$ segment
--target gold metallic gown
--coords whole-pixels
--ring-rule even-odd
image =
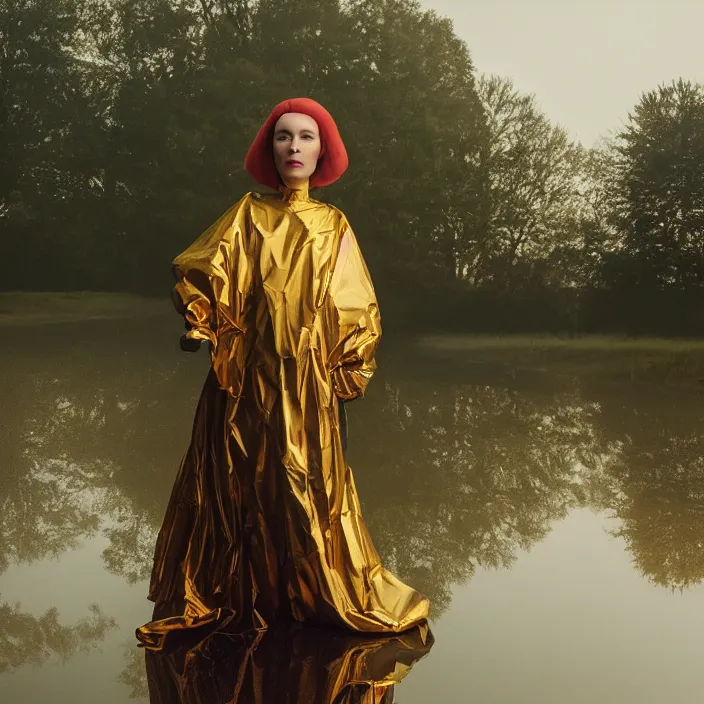
[[[265,626],[282,616],[293,620],[335,624],[360,632],[400,632],[426,620],[429,601],[383,568],[364,522],[353,477],[342,450],[337,398],[349,400],[362,396],[375,368],[374,356],[381,332],[379,312],[371,279],[352,230],[340,210],[309,198],[307,186],[272,195],[247,194],[173,262],[178,281],[174,289],[174,303],[192,327],[186,336],[210,342],[212,363],[196,412],[191,443],[181,463],[157,543],[149,596],[156,604],[154,620],[136,631],[144,647],[160,650],[168,633],[184,630],[250,629]]]

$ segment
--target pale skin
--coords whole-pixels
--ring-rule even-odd
[[[321,150],[321,141],[317,122],[310,116],[300,113],[286,113],[279,118],[274,129],[273,147],[275,164],[283,182],[288,188],[298,188],[307,183],[316,169]]]

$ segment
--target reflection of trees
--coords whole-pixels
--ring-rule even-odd
[[[104,638],[108,631],[116,627],[115,621],[105,616],[97,605],[90,605],[91,615],[70,626],[59,625],[57,611],[54,607],[38,618],[20,611],[18,606],[11,606],[4,602],[0,602],[0,674],[9,672],[23,665],[40,665],[53,654],[57,655],[65,661],[79,652],[88,650]]]
[[[47,555],[56,555],[73,545],[77,536],[88,534],[96,528],[95,518],[89,507],[83,506],[72,499],[69,487],[84,479],[72,464],[54,456],[45,462],[38,462],[37,451],[41,447],[42,439],[33,426],[32,415],[41,390],[29,368],[20,368],[19,360],[14,357],[3,361],[3,399],[9,412],[3,417],[3,441],[0,445],[0,458],[2,490],[2,510],[0,514],[0,572],[5,570],[10,563],[34,560]],[[46,422],[54,416],[50,413]]]
[[[509,566],[519,549],[526,549],[542,539],[550,529],[551,522],[564,516],[570,506],[582,501],[580,482],[581,465],[603,450],[593,428],[594,407],[581,404],[574,392],[539,398],[496,387],[425,382],[392,381],[387,382],[385,395],[370,396],[353,411],[351,463],[358,475],[373,466],[374,480],[367,479],[364,495],[367,518],[380,551],[401,575],[430,595],[436,615],[448,605],[451,584],[471,577],[477,565],[488,567]]]
[[[117,680],[129,688],[130,692],[129,698],[133,700],[144,701],[148,700],[149,694],[148,689],[147,676],[145,668],[145,655],[143,650],[135,646],[128,649],[125,653],[126,665]]]
[[[52,355],[28,358],[22,353],[5,353],[4,380],[12,414],[6,420],[8,442],[2,443],[3,489],[2,515],[0,519],[0,572],[12,563],[31,561],[57,555],[100,530],[111,540],[103,556],[109,569],[133,582],[148,575],[154,536],[178,458],[188,438],[174,429],[180,419],[188,427],[188,398],[172,399],[180,393],[179,368],[166,353],[159,365],[140,350],[125,350],[119,339],[94,337],[97,329],[86,325],[70,343],[52,344]],[[33,356],[46,345],[46,340],[39,340]],[[51,337],[55,329],[47,326],[45,335]],[[149,341],[149,333],[139,335]]]
[[[698,397],[662,391],[643,396],[633,387],[619,391],[569,384],[518,389],[506,380],[488,385],[486,376],[465,384],[458,373],[446,374],[426,368],[421,376],[388,364],[375,380],[366,399],[350,405],[350,459],[358,483],[370,529],[383,558],[400,576],[432,597],[435,616],[447,606],[452,584],[470,578],[477,566],[506,567],[518,552],[542,540],[553,522],[578,503],[613,511],[622,521],[620,532],[640,569],[657,583],[680,588],[704,578],[704,561],[699,559],[704,530],[699,528],[704,491],[703,405]],[[153,543],[181,456],[188,442],[195,402],[205,373],[205,356],[183,356],[175,344],[179,333],[170,317],[163,325],[120,327],[80,326],[51,344],[51,355],[43,354],[47,339],[23,340],[22,350],[1,351],[8,414],[0,455],[3,511],[0,520],[0,571],[11,564],[56,555],[99,531],[110,541],[103,555],[107,569],[133,582],[149,576]],[[140,346],[124,343],[139,338]]]
[[[591,431],[591,409],[580,404],[574,392],[540,397],[481,385],[387,380],[379,379],[376,394],[355,406],[354,415],[368,439],[364,444],[352,440],[351,461],[361,487],[371,531],[388,563],[433,598],[437,615],[448,602],[451,583],[471,577],[476,565],[507,566],[518,550],[536,543],[579,497],[578,462],[599,444]],[[203,374],[199,358],[178,356],[174,345],[159,352],[158,345],[171,337],[141,330],[123,336],[96,326],[84,326],[82,336],[73,335],[50,360],[32,361],[15,370],[11,382],[21,410],[12,421],[14,466],[6,500],[14,520],[3,524],[2,560],[35,559],[59,552],[98,530],[110,539],[104,555],[107,568],[132,582],[149,576],[153,541],[179,460],[187,442],[195,400]],[[146,346],[135,350],[117,342],[132,336],[153,341],[154,353]],[[12,530],[19,522],[31,533],[18,542]],[[16,521],[21,512],[30,520]]]
[[[602,393],[602,433],[619,440],[621,450],[586,478],[593,490],[596,506],[610,510],[622,521],[615,534],[623,537],[638,569],[655,584],[672,588],[686,588],[704,580],[704,409],[698,396],[677,389],[669,393],[657,390],[634,392],[626,398]]]
[[[111,540],[103,556],[108,568],[132,581],[143,577],[149,570],[154,533],[167,492],[153,489],[158,480],[158,455],[170,440],[166,431],[152,436],[152,428],[173,428],[174,415],[163,412],[155,418],[155,404],[164,404],[163,386],[172,383],[179,368],[166,360],[159,366],[140,356],[144,350],[125,351],[121,336],[92,337],[100,329],[92,326],[72,327],[67,334],[52,325],[38,329],[18,329],[11,338],[22,346],[0,349],[4,407],[10,410],[3,418],[4,434],[0,449],[2,499],[0,521],[0,572],[15,564],[55,557],[100,531]],[[0,613],[0,647],[2,651],[2,671],[28,663],[41,664],[53,651],[65,659],[101,639],[116,624],[95,606],[91,617],[71,626],[59,625],[55,608],[38,618],[20,612],[19,607],[2,606]],[[140,331],[140,338],[150,340],[149,332]],[[132,496],[125,488],[134,486],[138,488]],[[174,445],[176,454],[183,449]]]
[[[623,492],[614,503],[616,514],[624,521],[617,534],[624,538],[640,571],[656,584],[676,588],[685,588],[704,580],[704,437],[693,438],[670,438],[668,446],[660,453],[660,467],[646,468],[644,462],[639,463],[647,478],[634,476],[630,473],[623,481]]]

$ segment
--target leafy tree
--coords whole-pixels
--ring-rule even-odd
[[[615,278],[617,285],[659,289],[668,288],[684,290],[701,287],[704,282],[704,87],[681,79],[645,94],[629,116],[629,122],[617,137],[616,150],[619,158],[617,187],[621,190],[623,201],[623,266]]]
[[[290,3],[283,0],[80,0],[62,0],[65,15],[54,59],[65,64],[57,94],[68,84],[82,111],[60,102],[56,110],[65,132],[82,136],[64,144],[64,159],[51,164],[57,179],[68,184],[60,195],[41,191],[32,210],[44,240],[52,245],[45,251],[23,238],[21,211],[33,203],[24,195],[16,195],[17,209],[9,211],[10,185],[4,189],[5,229],[16,237],[12,260],[32,250],[34,268],[3,280],[9,287],[122,289],[162,293],[170,284],[169,260],[246,189],[254,186],[242,172],[244,153],[266,113],[278,100],[304,94],[322,101],[338,119],[350,151],[352,168],[346,178],[323,195],[345,208],[362,240],[372,268],[389,291],[455,276],[457,254],[472,235],[481,212],[482,180],[477,166],[483,123],[467,47],[454,34],[450,23],[409,0],[363,0]],[[37,88],[32,112],[43,119],[31,135],[18,135],[7,148],[18,154],[17,145],[45,144],[50,87]],[[39,36],[57,34],[52,7],[37,0],[26,0],[9,23],[31,8],[40,23]],[[14,73],[20,70],[15,58],[32,45],[30,36],[12,39],[18,49],[6,59]],[[46,203],[61,202],[63,220]],[[36,59],[33,70],[44,70]]]
[[[86,187],[81,172],[82,149],[80,135],[81,126],[91,120],[91,112],[81,88],[81,63],[78,56],[83,25],[81,0],[7,0],[0,5],[0,160],[3,165],[0,176],[0,252],[5,263],[27,261],[39,266],[37,272],[14,266],[3,272],[3,284],[13,286],[26,279],[33,285],[41,288],[41,276],[58,253],[66,255],[62,243],[55,237],[57,231],[71,232],[74,212],[70,206],[75,193]]]
[[[492,76],[482,76],[478,88],[489,126],[489,141],[486,153],[486,164],[490,185],[490,218],[482,238],[464,255],[463,274],[475,285],[521,286],[537,276],[539,283],[546,281],[555,285],[571,284],[570,273],[559,266],[562,252],[577,245],[578,232],[575,226],[581,202],[578,186],[585,151],[570,141],[564,129],[554,126],[538,108],[534,96],[518,93],[510,80]]]
[[[576,235],[576,242],[564,252],[563,263],[570,276],[583,287],[596,288],[607,286],[612,279],[610,273],[618,264],[623,242],[621,224],[622,220],[621,213],[622,202],[617,185],[617,162],[613,144],[606,139],[599,146],[584,151],[580,166],[579,183],[579,208],[573,223]]]

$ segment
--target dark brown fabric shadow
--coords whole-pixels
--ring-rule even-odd
[[[312,627],[291,627],[239,635],[216,632],[195,646],[185,643],[161,652],[145,651],[150,704],[392,704],[395,686],[408,674],[415,663],[429,652],[435,640],[426,623],[401,634],[379,636],[363,635]]]

